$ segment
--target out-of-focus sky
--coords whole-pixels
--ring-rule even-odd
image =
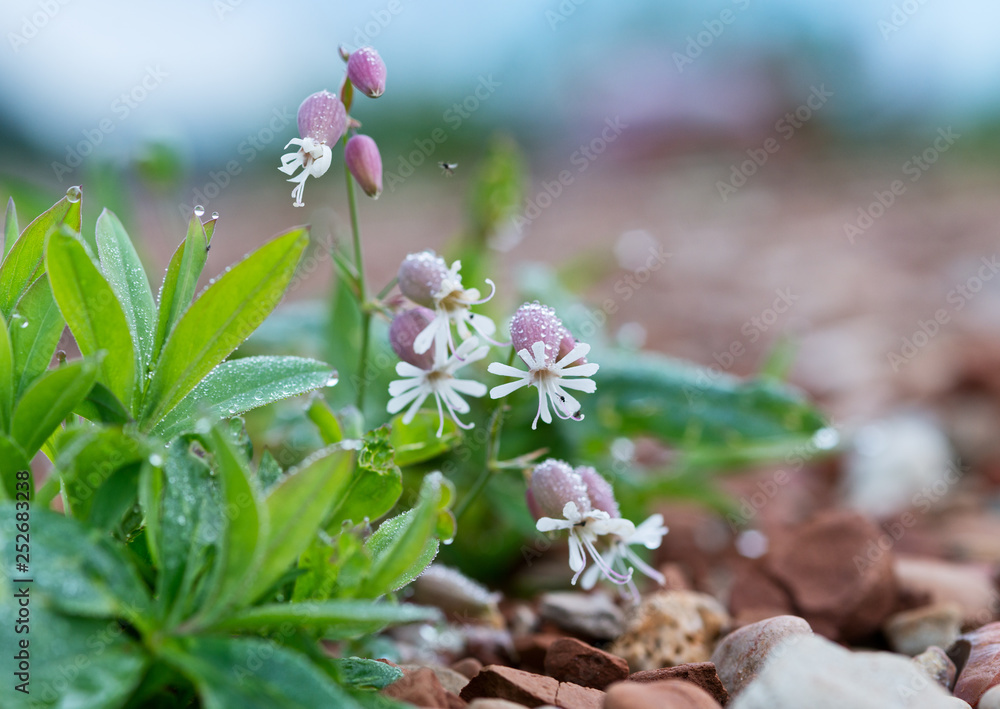
[[[96,154],[129,153],[139,142],[160,137],[173,140],[194,160],[232,151],[242,136],[262,130],[274,116],[293,112],[304,95],[325,87],[336,91],[343,71],[337,45],[374,44],[389,65],[388,89],[379,111],[403,125],[415,105],[439,112],[472,94],[485,76],[498,84],[475,120],[541,139],[572,138],[575,130],[588,133],[608,115],[652,127],[713,126],[739,133],[746,124],[771,120],[775,106],[800,104],[813,85],[824,84],[837,95],[823,119],[846,134],[871,137],[901,124],[917,127],[992,120],[1000,108],[1000,4],[989,0],[719,0],[709,1],[507,0],[500,2],[377,0],[347,3],[220,0],[127,3],[108,0],[5,0],[0,6],[0,121],[4,142],[57,154],[106,123]],[[360,105],[358,115],[363,122],[371,108]],[[294,136],[294,127],[286,127],[279,140]]]

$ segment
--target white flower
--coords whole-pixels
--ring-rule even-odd
[[[604,511],[591,509],[582,513],[575,502],[570,501],[565,504],[562,512],[564,519],[542,517],[537,520],[536,527],[539,532],[546,532],[565,529],[569,531],[569,565],[574,574],[572,581],[574,585],[586,567],[586,556],[589,555],[595,564],[587,574],[602,574],[614,583],[625,584],[631,581],[631,570],[622,573],[612,568],[597,550],[594,545],[600,535],[612,534],[622,537],[630,537],[635,531],[634,525],[629,521],[621,518],[613,518]]]
[[[576,344],[565,356],[551,364],[543,340],[533,343],[530,354],[526,348],[516,353],[528,366],[527,372],[499,362],[491,363],[488,368],[489,373],[513,377],[517,380],[493,388],[490,392],[491,398],[495,399],[503,397],[520,388],[534,385],[538,390],[539,400],[538,411],[531,427],[536,428],[539,417],[546,423],[552,423],[552,417],[548,407],[549,400],[559,418],[583,419],[580,402],[565,389],[571,389],[589,393],[596,391],[596,383],[590,378],[599,370],[599,364],[589,363],[571,366],[571,364],[585,357],[590,350],[590,346],[583,343]]]
[[[296,138],[289,141],[285,148],[295,144],[301,146],[297,152],[284,154],[281,158],[282,165],[277,169],[291,176],[300,167],[304,168],[302,172],[287,181],[297,183],[291,194],[294,199],[293,206],[300,207],[305,206],[302,200],[305,180],[311,176],[319,178],[329,169],[332,161],[332,151],[330,147],[307,136],[303,138]]]
[[[618,534],[608,551],[602,557],[604,565],[625,574],[626,564],[631,564],[660,585],[665,584],[665,578],[661,573],[643,561],[630,547],[634,545],[641,545],[651,550],[659,548],[663,537],[668,531],[661,514],[653,514],[628,534]],[[581,588],[589,590],[596,584],[599,574],[595,571],[596,567],[592,567],[582,576]],[[638,598],[638,591],[630,577],[628,584],[633,598]],[[631,577],[632,567],[628,567],[628,572]]]
[[[391,414],[396,414],[409,404],[409,408],[403,418],[403,423],[410,423],[427,397],[433,395],[436,401],[439,417],[438,438],[443,434],[444,420],[443,408],[447,409],[448,413],[460,428],[471,429],[475,424],[464,424],[457,416],[469,412],[470,407],[460,394],[476,397],[484,396],[487,389],[485,384],[471,380],[458,379],[454,375],[456,371],[467,364],[483,359],[490,349],[486,346],[478,347],[478,340],[472,336],[462,344],[454,354],[441,363],[436,363],[429,369],[423,369],[403,360],[396,364],[396,373],[403,378],[390,383],[389,388],[390,399],[386,410]]]

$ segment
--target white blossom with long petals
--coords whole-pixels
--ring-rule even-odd
[[[282,165],[278,169],[286,174],[291,175],[299,168],[303,168],[302,172],[287,181],[297,183],[291,194],[294,199],[293,207],[304,207],[303,196],[305,180],[309,177],[321,177],[330,167],[332,160],[332,150],[328,145],[318,142],[310,137],[291,139],[285,148],[294,145],[302,146],[297,152],[284,154],[281,159]]]
[[[661,514],[653,514],[627,535],[617,534],[617,539],[613,541],[611,546],[601,557],[607,567],[617,570],[621,573],[625,573],[626,565],[630,564],[660,585],[665,584],[665,578],[661,573],[643,561],[630,547],[634,545],[641,545],[651,550],[659,548],[663,537],[668,531]],[[599,570],[596,566],[588,569],[581,580],[581,587],[586,590],[593,588],[599,577]],[[634,583],[630,578],[627,584],[634,599],[638,599],[639,595]],[[628,566],[628,572],[631,576],[632,568]]]
[[[423,369],[404,360],[396,364],[396,373],[403,378],[390,383],[389,388],[390,399],[387,405],[387,412],[394,414],[409,406],[403,418],[403,423],[410,423],[421,406],[428,397],[433,395],[437,405],[439,419],[438,438],[443,434],[445,409],[458,426],[469,430],[474,424],[465,424],[459,419],[459,415],[469,413],[470,407],[461,395],[477,397],[484,396],[488,388],[481,382],[456,378],[455,374],[461,367],[486,357],[489,350],[488,346],[479,347],[476,337],[471,337],[464,342],[455,353],[440,363],[436,362],[430,369]]]
[[[596,392],[596,383],[590,378],[598,371],[599,365],[595,363],[573,364],[585,357],[590,350],[590,346],[580,342],[558,361],[550,364],[544,341],[538,341],[532,345],[531,352],[524,348],[517,353],[528,367],[527,372],[499,362],[491,363],[488,368],[489,373],[512,377],[517,380],[494,387],[490,392],[491,399],[501,398],[522,387],[533,386],[537,388],[539,398],[538,411],[532,425],[534,430],[540,417],[544,423],[552,423],[552,416],[549,409],[549,401],[559,418],[583,419],[580,402],[566,390],[570,389],[588,393]]]
[[[566,529],[569,533],[569,566],[574,573],[572,584],[576,583],[586,567],[586,558],[588,554],[595,564],[590,570],[595,574],[602,574],[614,583],[625,584],[631,581],[631,570],[622,573],[612,568],[597,550],[595,544],[599,536],[612,534],[621,537],[630,537],[635,531],[635,527],[630,521],[620,518],[613,518],[604,511],[591,509],[582,512],[575,502],[569,500],[563,508],[563,519],[542,517],[536,521],[536,529],[542,533]]]

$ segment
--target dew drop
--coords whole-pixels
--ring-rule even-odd
[[[201,205],[196,205],[194,208],[194,215],[198,217],[200,217],[204,215],[205,211],[204,207]]]
[[[66,197],[69,202],[75,203],[79,202],[82,196],[82,191],[80,186],[72,186],[67,189],[66,193]]]
[[[339,380],[339,375],[337,371],[332,372],[330,377],[327,381],[325,385],[327,387],[332,387],[338,384]]]
[[[156,453],[150,455],[148,460],[151,465],[158,467],[163,465],[163,457]]]
[[[186,522],[186,517],[183,515],[179,515],[176,520],[179,525],[184,525]]]
[[[20,329],[21,327],[23,329],[28,327],[29,325],[29,321],[25,319],[20,325]]]
[[[211,219],[215,220],[219,218],[219,213],[216,211],[211,214]]]

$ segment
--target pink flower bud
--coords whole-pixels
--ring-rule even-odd
[[[377,98],[384,92],[386,79],[386,66],[376,50],[370,47],[363,47],[350,54],[348,61],[347,70],[348,78],[357,89],[368,97]]]
[[[424,307],[417,307],[397,314],[390,325],[389,334],[390,344],[400,359],[428,372],[433,368],[433,352],[429,350],[422,354],[415,354],[413,344],[418,334],[424,330],[434,318],[434,312]]]
[[[375,141],[368,136],[359,134],[351,137],[345,147],[345,161],[352,175],[368,196],[377,199],[382,190],[382,164],[380,155]]]
[[[587,487],[589,500],[593,509],[605,511],[613,518],[620,518],[621,514],[610,483],[598,473],[592,466],[578,466],[575,470]]]
[[[561,329],[561,336],[558,353],[555,359],[558,361],[571,352],[573,348],[578,344],[568,329],[563,326]],[[586,364],[586,358],[582,357],[574,362],[567,363],[567,366]]]
[[[514,351],[518,352],[525,349],[532,353],[532,346],[537,342],[541,341],[545,344],[546,362],[549,365],[555,364],[565,329],[557,316],[553,308],[535,302],[522,305],[516,312],[511,321],[510,329]]]
[[[581,514],[588,512],[592,509],[586,486],[581,478],[567,463],[554,459],[548,459],[534,468],[526,497],[529,508],[537,520],[543,517],[562,518],[565,505],[569,502],[574,502]]]
[[[306,98],[299,107],[297,119],[300,137],[304,138],[309,137],[320,143],[331,146],[336,143],[346,130],[347,119],[346,110],[343,104],[336,95],[325,90],[313,94]]]
[[[444,260],[433,251],[429,250],[408,255],[400,266],[397,277],[400,291],[413,302],[430,307],[434,307],[434,297],[441,289],[443,280],[450,272]]]

